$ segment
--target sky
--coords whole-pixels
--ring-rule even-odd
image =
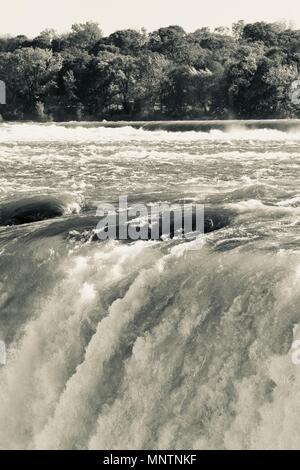
[[[178,24],[182,26],[188,31],[193,31],[199,27],[208,26],[213,28],[219,26],[228,26],[242,18],[247,22],[262,21],[279,21],[284,20],[293,21],[295,25],[300,28],[300,0],[150,0],[28,0],[0,0],[0,35],[11,34],[9,35],[25,34],[30,37],[36,36],[40,31],[49,28],[53,28],[59,33],[68,31],[73,23],[92,21],[98,22],[105,36],[118,29],[144,27],[149,31],[172,24]]]

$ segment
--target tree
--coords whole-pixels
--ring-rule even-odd
[[[278,43],[280,33],[284,32],[285,25],[281,23],[275,23],[258,22],[251,24],[246,24],[243,29],[243,33],[242,34],[244,39],[250,42],[255,42],[260,41],[264,43],[268,47],[276,46]]]
[[[102,36],[102,32],[97,23],[91,22],[87,22],[83,24],[73,24],[71,29],[71,33],[67,37],[66,43],[68,47],[73,48],[72,47],[89,50],[100,40]]]
[[[5,77],[5,81],[7,85],[7,91],[8,97],[7,102],[10,110],[14,115],[17,111],[23,118],[34,118],[36,115],[37,103],[47,103],[56,87],[55,78],[62,65],[62,61],[60,57],[52,53],[52,51],[42,49],[24,48],[15,50],[14,52],[0,58],[0,71],[1,77]]]
[[[175,25],[161,28],[149,34],[144,30],[139,31],[132,29],[119,30],[104,38],[97,23],[74,24],[69,33],[58,35],[52,30],[45,30],[32,40],[23,35],[0,38],[0,80],[6,81],[7,103],[2,111],[5,119],[59,119],[110,119],[114,118],[133,119],[167,116],[179,118],[220,118],[228,116],[239,118],[254,118],[298,116],[299,111],[289,98],[290,89],[300,70],[300,31],[284,23],[274,23],[258,22],[245,25],[242,20],[232,25],[232,33],[226,28],[220,27],[212,31],[208,28],[202,28],[187,34],[182,27]]]
[[[165,106],[167,113],[174,117],[182,116],[186,115],[193,100],[194,75],[198,73],[194,68],[183,65],[173,66],[166,77],[163,84],[162,101],[163,106]]]
[[[24,47],[28,44],[28,38],[24,35],[19,35],[15,37],[8,37],[10,36],[2,37],[0,39],[0,52],[12,52],[19,48]]]
[[[30,46],[42,49],[51,49],[53,40],[56,38],[56,34],[55,30],[51,29],[47,29],[43,31],[38,35],[38,36],[31,41]]]
[[[237,21],[239,22],[233,23],[232,27],[232,31],[233,35],[238,41],[242,39],[243,35],[244,28],[245,26],[245,22],[242,20]]]
[[[134,112],[145,117],[154,116],[157,111],[161,111],[161,105],[162,83],[170,67],[170,61],[160,54],[148,52],[148,53],[141,55],[136,62],[136,83],[134,93]]]
[[[119,51],[125,54],[129,54],[134,55],[140,52],[143,47],[147,42],[147,37],[145,32],[141,32],[131,29],[125,29],[127,30],[116,31],[106,38],[104,42],[107,44],[112,45],[119,49]]]
[[[255,45],[244,45],[239,48],[235,54],[231,62],[227,65],[226,76],[226,87],[228,91],[228,106],[236,117],[248,117],[249,107],[249,92],[251,93],[253,89],[252,87],[252,83],[256,73],[260,59],[263,57],[264,51],[263,45],[259,43]]]
[[[294,62],[289,62],[287,55],[282,53],[280,49],[270,49],[266,55],[264,47],[261,43],[257,43],[250,46],[242,46],[239,50],[235,61],[229,67],[227,71],[227,83],[229,98],[229,104],[236,117],[249,118],[259,118],[284,117],[289,116],[293,110],[293,106],[289,99],[289,92],[291,88],[291,83],[296,79],[298,74],[297,66]]]
[[[74,47],[70,49],[65,49],[60,53],[64,63],[58,73],[57,80],[58,92],[61,105],[56,112],[59,119],[64,119],[64,116],[69,119],[82,119],[85,115],[85,104],[90,85],[90,82],[88,78],[88,73],[92,57],[86,50]]]
[[[186,34],[183,28],[179,26],[172,26],[164,27],[150,34],[149,41],[149,45],[151,50],[163,54],[172,59],[173,56],[176,49],[184,38]]]

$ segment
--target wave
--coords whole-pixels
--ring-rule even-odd
[[[66,195],[59,199],[54,197],[46,196],[36,196],[15,201],[5,202],[0,204],[0,225],[5,226],[26,224],[53,218],[72,213],[78,213],[80,210],[80,204],[72,196]]]
[[[101,218],[94,215],[82,215],[79,217],[73,217],[53,222],[49,222],[46,226],[39,227],[27,237],[27,241],[40,238],[58,237],[75,241],[80,241],[84,242],[101,240],[98,225]],[[163,220],[163,214],[153,220],[145,221],[150,224],[146,232],[146,239],[151,240],[169,238],[176,238],[177,232],[177,227],[175,219],[175,214],[171,212],[169,215],[169,224],[165,225],[168,221],[168,217]],[[215,209],[207,208],[204,210],[203,229],[204,233],[209,233],[227,227],[232,221],[234,217],[234,212],[227,209]],[[116,212],[115,239],[119,240],[121,236],[120,232],[119,216]],[[191,229],[195,232],[197,228],[196,214],[194,210],[191,215]],[[131,219],[131,224],[141,226],[146,222],[140,218]],[[184,228],[185,221],[182,214],[181,224]],[[198,221],[201,214],[198,214]],[[187,216],[187,210],[184,215]]]
[[[300,332],[299,293],[300,266],[299,147],[299,131],[291,127],[266,129],[232,128],[182,130],[177,122],[177,132],[170,129],[150,130],[126,126],[112,128],[93,123],[58,124],[0,124],[1,157],[5,171],[0,174],[6,189],[0,217],[22,225],[0,226],[0,338],[7,346],[7,364],[0,368],[0,448],[9,449],[218,449],[298,448],[300,436],[297,410],[299,401],[300,369],[291,362],[291,343]],[[130,243],[113,240],[97,243],[96,228],[100,218],[95,215],[98,201],[114,203],[120,193],[129,194],[129,203],[190,202],[205,204],[207,225],[203,243],[173,238],[161,243],[150,239]],[[73,192],[61,194],[67,183]]]
[[[294,325],[299,322],[299,255],[284,253],[248,253],[240,249],[222,253],[212,251],[208,245],[192,253],[161,249],[162,245],[140,241],[130,246],[113,242],[102,245],[101,251],[93,244],[69,255],[61,256],[55,265],[56,283],[45,283],[34,301],[24,307],[28,314],[27,323],[8,351],[8,364],[1,370],[0,409],[0,440],[2,448],[69,449],[187,449],[283,447],[296,446],[299,435],[295,410],[300,371],[290,363],[289,352]],[[284,382],[290,377],[291,386]]]
[[[112,123],[108,125],[79,123],[71,126],[67,124],[49,124],[45,125],[29,123],[0,124],[0,143],[5,144],[17,142],[70,142],[75,143],[90,142],[117,141],[123,139],[137,141],[154,141],[167,142],[171,140],[173,142],[188,141],[192,142],[203,141],[217,141],[226,142],[234,140],[241,141],[300,141],[300,125],[291,125],[282,130],[275,128],[270,128],[266,125],[261,128],[249,128],[233,123],[227,127],[225,121],[223,127],[219,129],[217,125],[210,128],[203,129],[200,125],[191,130],[182,130],[179,124],[174,123],[173,127],[165,125],[161,123],[154,125],[151,130],[150,124],[144,126],[136,126],[128,124],[119,126]]]

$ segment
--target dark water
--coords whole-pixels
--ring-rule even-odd
[[[186,449],[218,448],[299,448],[300,436],[298,413],[300,394],[300,367],[291,363],[291,347],[300,319],[300,296],[298,287],[300,276],[300,132],[297,122],[215,124],[215,129],[171,123],[139,129],[129,126],[111,127],[90,123],[61,125],[0,124],[0,327],[0,337],[7,345],[7,364],[0,369],[0,448]],[[182,243],[175,239],[163,242],[143,241],[128,244],[115,241],[96,243],[91,241],[96,222],[96,206],[104,202],[115,203],[120,195],[127,195],[129,201],[142,203],[191,201],[205,204],[211,210],[233,214],[228,226],[206,235],[201,250],[189,250],[190,241]],[[25,202],[22,225],[14,225],[19,209]]]

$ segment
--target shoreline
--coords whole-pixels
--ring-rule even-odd
[[[178,131],[199,131],[222,130],[229,131],[233,129],[272,129],[286,131],[300,128],[300,119],[263,119],[235,120],[151,120],[147,121],[143,120],[124,121],[126,120],[116,121],[35,121],[30,120],[16,121],[2,121],[0,125],[19,124],[36,124],[47,127],[52,125],[66,127],[83,127],[87,128],[92,127],[118,128],[127,127],[131,127],[136,129],[153,130]]]

